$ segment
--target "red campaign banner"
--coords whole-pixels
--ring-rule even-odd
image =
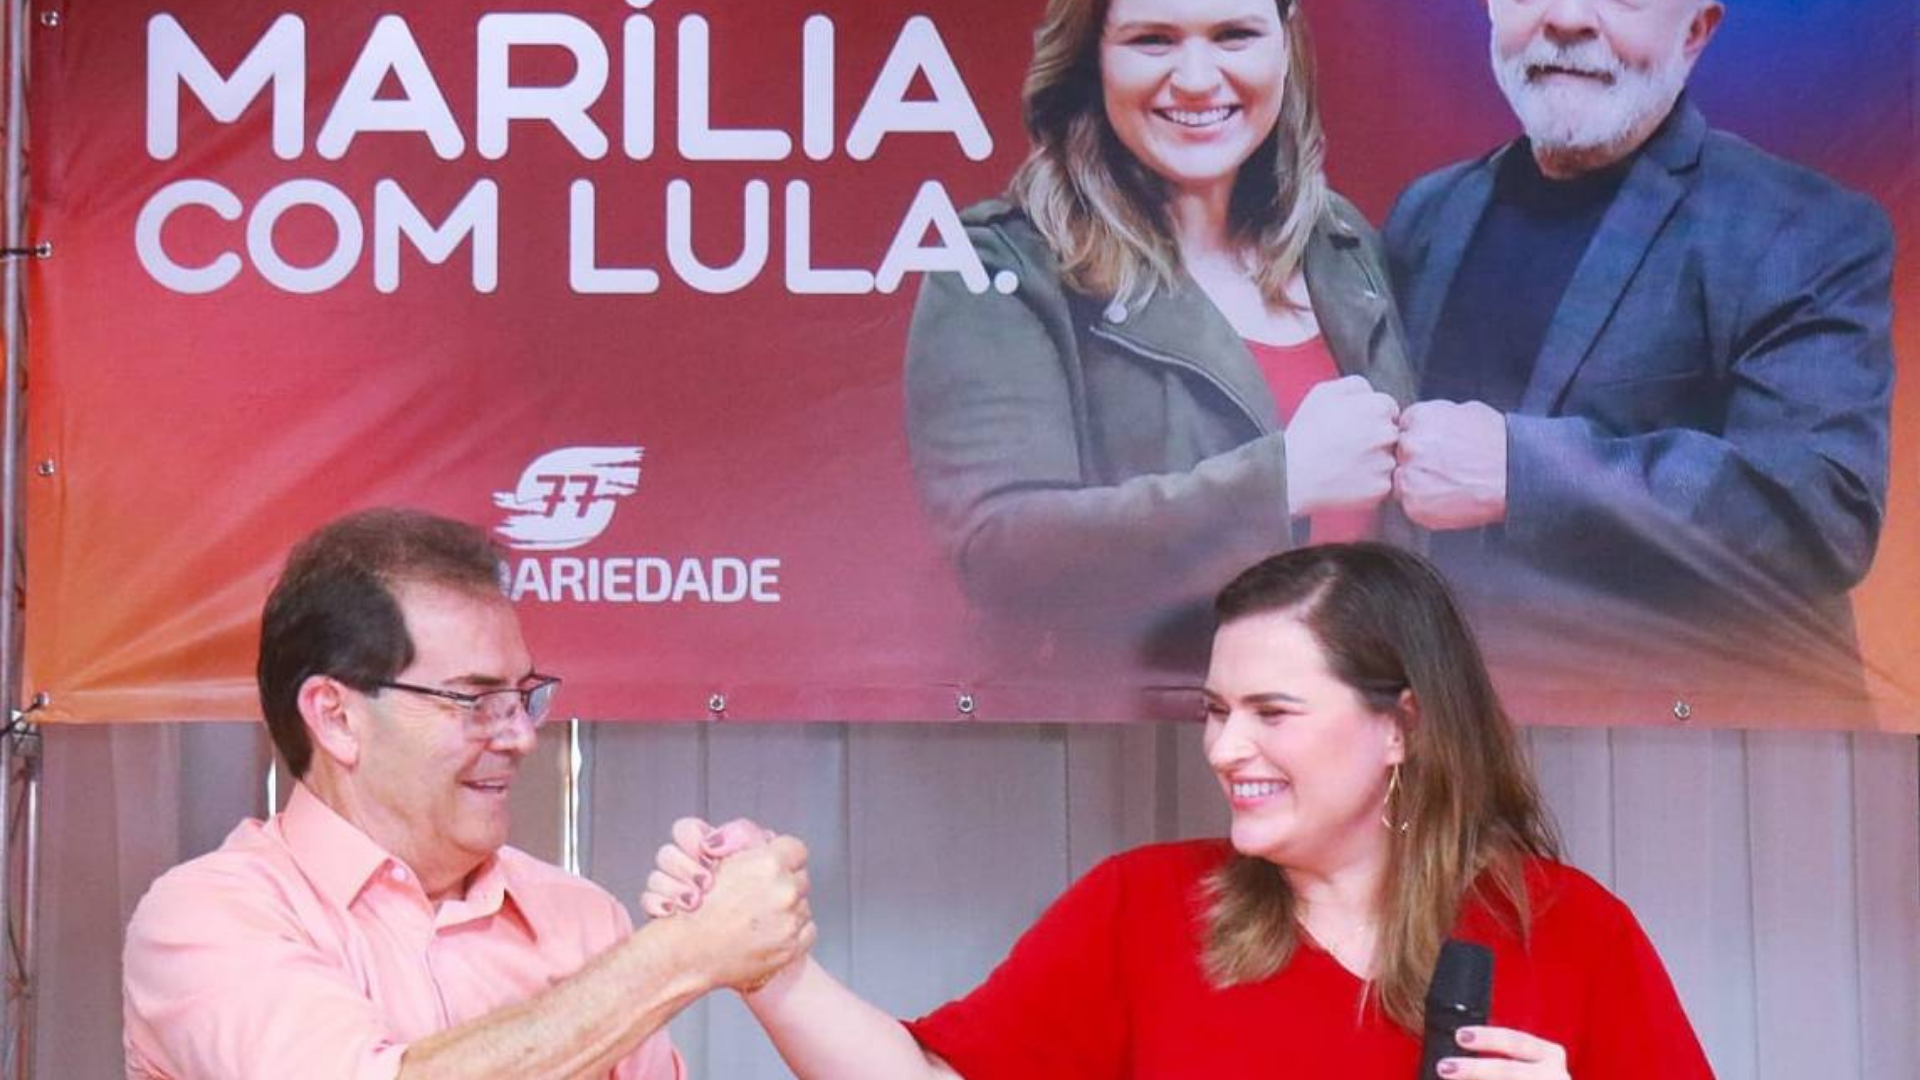
[[[1152,292],[1094,298],[1063,288],[1045,245],[996,249],[969,207],[1002,194],[1030,150],[1020,96],[1044,3],[559,2],[532,11],[471,0],[383,4],[106,1],[58,9],[31,28],[31,233],[55,249],[31,268],[26,497],[26,679],[49,721],[250,719],[257,612],[289,545],[325,520],[366,505],[411,504],[488,527],[511,552],[511,584],[541,668],[567,676],[564,712],[617,720],[1118,719],[1183,715],[1204,666],[1207,595],[1258,555],[1311,537],[1248,476],[1282,471],[1274,403],[1246,348],[1170,376],[1151,334],[1178,353],[1227,323],[1154,325]],[[1600,316],[1570,351],[1552,323],[1540,366],[1567,365],[1559,391],[1512,408],[1505,519],[1467,529],[1422,529],[1390,498],[1360,529],[1428,551],[1460,584],[1516,711],[1529,722],[1920,728],[1920,535],[1914,445],[1920,389],[1890,391],[1885,264],[1873,251],[1766,263],[1757,289],[1813,264],[1808,286],[1757,317],[1690,253],[1662,270],[1668,228],[1703,228],[1692,203],[1636,240],[1608,217],[1588,262],[1620,261],[1619,329]],[[1790,2],[1733,4],[1681,107],[1823,177],[1812,215],[1876,215],[1828,181],[1876,200],[1902,243],[1891,295],[1914,296],[1914,114],[1911,4],[1870,0],[1801,27]],[[1346,0],[1299,5],[1314,22],[1329,182],[1377,227],[1416,177],[1491,152],[1520,131],[1489,67],[1485,7]],[[1375,327],[1408,330],[1404,399],[1411,401],[1445,290],[1423,220],[1366,287]],[[1655,308],[1713,348],[1648,373],[1606,352]],[[1166,387],[1203,402],[1243,395],[1246,431],[1195,451]],[[1085,366],[1031,354],[1033,326],[1056,309]],[[1332,344],[1355,309],[1326,301],[1308,263],[1318,323]],[[1118,397],[1137,363],[1159,363],[1154,402]],[[1896,311],[1893,351],[1914,355],[1913,314]],[[1146,0],[1183,19],[1196,0]],[[1795,254],[1790,213],[1773,248]]]

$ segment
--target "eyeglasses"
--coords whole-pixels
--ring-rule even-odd
[[[555,694],[562,680],[558,677],[533,673],[519,686],[467,693],[393,681],[378,681],[374,686],[433,697],[453,703],[463,711],[466,735],[477,741],[490,741],[501,736],[511,725],[517,712],[523,712],[536,730],[548,716]]]

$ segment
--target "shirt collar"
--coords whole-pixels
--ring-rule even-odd
[[[471,875],[464,898],[443,903],[435,921],[442,928],[491,916],[497,913],[516,916],[532,938],[540,938],[542,929],[527,902],[532,893],[519,871],[518,860],[496,852]]]
[[[351,905],[374,875],[390,864],[399,865],[399,861],[335,811],[303,784],[296,784],[287,806],[274,821],[298,866],[326,898],[343,908]]]
[[[377,875],[405,865],[333,809],[303,784],[296,784],[287,806],[274,821],[300,870],[328,900],[343,908],[350,907]],[[495,853],[472,874],[464,899],[442,903],[434,921],[446,927],[482,918],[503,910],[514,911],[532,936],[540,933],[524,902],[526,886],[510,862]],[[407,880],[414,890],[420,887],[407,868]]]

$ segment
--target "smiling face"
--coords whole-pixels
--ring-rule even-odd
[[[1598,154],[1596,165],[1611,164],[1642,145],[1671,109],[1697,59],[1718,24],[1722,11],[1718,2],[1698,0],[1489,0],[1492,60],[1498,83],[1538,152]]]
[[[415,872],[431,897],[458,889],[467,876],[506,841],[509,823],[508,791],[521,758],[534,746],[533,726],[524,715],[491,743],[466,736],[462,708],[447,700],[386,688],[375,694],[351,694],[358,748],[357,762],[345,780],[351,792],[349,819]],[[392,681],[467,693],[516,686],[533,670],[514,610],[504,597],[422,584],[402,584],[394,589],[416,656]]]
[[[1099,48],[1105,113],[1119,140],[1143,165],[1179,190],[1197,193],[1229,192],[1239,169],[1273,130],[1282,105],[1289,62],[1286,30],[1274,0],[1112,0]]]
[[[1357,692],[1330,672],[1322,649],[1306,626],[1288,611],[1256,613],[1227,622],[1216,632],[1206,683],[1205,751],[1232,809],[1231,840],[1236,851],[1290,868],[1325,874],[1386,857],[1390,835],[1380,821],[1391,767],[1404,759],[1404,739],[1395,715],[1371,710]]]

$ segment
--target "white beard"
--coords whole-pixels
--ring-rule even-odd
[[[1685,26],[1668,54],[1646,68],[1625,66],[1602,39],[1594,38],[1572,46],[1558,46],[1538,35],[1520,54],[1502,57],[1496,41],[1491,48],[1493,70],[1499,85],[1536,150],[1551,152],[1614,150],[1636,135],[1655,126],[1670,110],[1684,87],[1691,65],[1684,52]],[[1529,68],[1549,66],[1611,76],[1611,82],[1558,79],[1541,85],[1528,79]]]

